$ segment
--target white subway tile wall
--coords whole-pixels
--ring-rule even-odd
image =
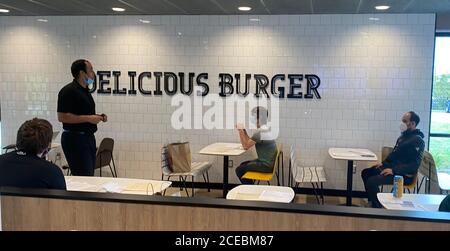
[[[96,70],[121,71],[121,87],[128,87],[127,71],[148,71],[209,73],[210,93],[218,93],[218,73],[264,74],[270,77],[278,73],[316,74],[321,78],[320,93],[323,99],[280,99],[281,132],[278,141],[284,144],[286,169],[289,145],[297,145],[298,158],[303,165],[324,165],[328,176],[326,187],[344,189],[346,184],[346,162],[331,159],[328,154],[329,147],[353,147],[370,149],[380,156],[381,146],[392,146],[399,135],[400,118],[404,112],[414,109],[422,118],[419,128],[428,134],[432,78],[435,14],[370,15],[202,16],[97,16],[43,17],[49,22],[38,22],[36,17],[0,17],[0,77],[2,120],[2,146],[14,142],[18,127],[26,120],[36,116],[48,119],[58,131],[62,127],[56,116],[57,93],[62,87],[71,81],[70,66],[73,61],[80,58],[90,59]],[[213,161],[214,166],[209,174],[213,182],[222,182],[222,158],[204,156],[197,154],[202,147],[218,141],[239,142],[237,132],[233,130],[174,130],[170,124],[171,114],[176,108],[170,105],[170,96],[143,96],[139,93],[134,96],[102,95],[93,93],[98,112],[108,114],[110,122],[98,125],[97,144],[104,137],[113,137],[116,143],[114,155],[120,177],[160,179],[160,148],[162,144],[173,141],[190,140],[194,159]],[[363,190],[359,174],[362,169],[372,163],[358,162],[354,179],[355,190]],[[232,160],[235,168],[242,160],[254,157],[253,152]],[[238,182],[234,170],[230,168],[230,182]],[[143,87],[154,89],[154,78]],[[139,20],[150,20],[146,24]]]

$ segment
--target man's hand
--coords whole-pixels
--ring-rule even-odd
[[[101,114],[102,118],[103,123],[104,122],[107,122],[108,120],[108,118],[106,114]]]
[[[383,176],[393,175],[393,170],[391,168],[387,168],[383,170],[381,170],[383,171],[379,174]]]
[[[89,118],[89,123],[93,124],[97,124],[101,121],[103,121],[103,117],[100,115],[90,115]]]
[[[244,125],[241,123],[237,123],[235,127],[236,127],[236,129],[240,130],[244,129]]]
[[[382,167],[382,163],[380,163],[378,164],[373,166],[373,168],[374,168],[378,169]]]

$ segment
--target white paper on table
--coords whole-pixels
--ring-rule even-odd
[[[425,211],[429,211],[433,212],[434,210],[434,212],[439,211],[439,205],[427,204],[421,204],[417,205],[418,207],[419,208],[420,208]]]
[[[419,207],[414,203],[411,201],[398,200],[392,199],[393,200],[389,200],[384,204],[388,205],[389,210],[390,209],[397,210],[424,210],[423,208]]]
[[[113,182],[109,182],[105,184],[104,183],[102,187],[107,191],[105,192],[117,193],[121,193],[123,191],[122,187],[118,184]]]
[[[290,194],[283,192],[275,191],[271,191],[265,190],[260,194],[259,198],[260,200],[278,202],[284,202],[292,200]]]
[[[155,193],[154,187],[152,183],[130,183],[122,188],[123,190],[123,191],[142,192],[148,195],[151,195]],[[160,191],[162,191],[162,187],[163,183],[161,183],[161,187]]]
[[[254,200],[258,199],[259,195],[259,193],[252,191],[254,192],[239,191],[241,192],[237,192],[235,197],[236,199],[247,200]]]
[[[81,191],[94,192],[98,192],[102,189],[99,186],[86,183],[73,181],[69,181],[68,183],[67,181],[66,187],[68,191]]]

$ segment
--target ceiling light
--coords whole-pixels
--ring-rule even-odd
[[[126,10],[124,8],[114,7],[113,6],[112,10],[118,12],[123,12]]]
[[[40,19],[42,18],[36,20],[39,22],[48,22],[48,20],[46,19]]]
[[[253,8],[245,6],[242,6],[237,8],[241,11],[249,11]]]
[[[391,7],[386,5],[383,5],[379,6],[375,6],[375,9],[380,10],[386,10],[390,8]]]
[[[0,9],[0,13],[8,13],[9,11],[10,10],[4,9]]]
[[[258,22],[261,20],[258,18],[250,18],[249,21],[254,22]]]
[[[149,20],[139,19],[140,22],[146,24],[148,24],[152,22]]]
[[[374,17],[370,17],[369,20],[374,21],[378,21],[381,19]]]

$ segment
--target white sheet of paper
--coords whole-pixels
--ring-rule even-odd
[[[113,182],[109,182],[105,184],[104,183],[102,187],[107,191],[105,192],[117,193],[121,193],[123,191],[122,187],[118,184]]]
[[[102,188],[98,186],[81,182],[77,182],[71,181],[72,182],[67,182],[66,186],[68,191],[79,191],[94,192],[98,192],[103,189]]]
[[[285,201],[290,199],[290,195],[286,193],[282,192],[274,191],[269,191],[265,190],[260,194],[259,198],[260,200],[278,202],[285,202]]]

